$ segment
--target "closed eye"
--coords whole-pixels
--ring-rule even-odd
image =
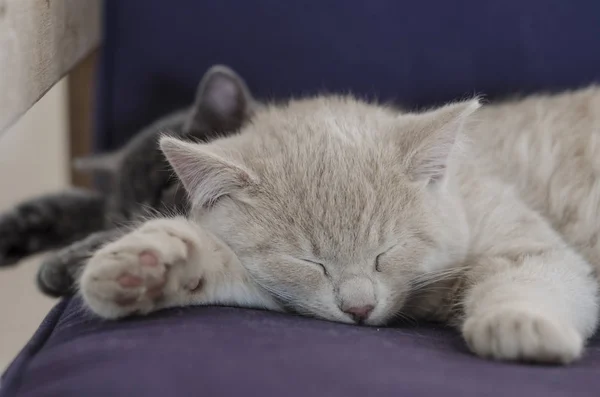
[[[377,256],[375,259],[375,269],[377,272],[381,272],[381,258],[395,247],[391,247],[378,255]]]
[[[375,269],[377,272],[381,272],[380,263],[380,258],[385,254],[383,253],[382,253],[378,255],[377,256],[375,260]]]
[[[323,272],[326,276],[330,276],[329,275],[327,271],[326,268],[322,263],[313,261],[314,260],[302,259],[302,261],[306,262],[319,267]]]

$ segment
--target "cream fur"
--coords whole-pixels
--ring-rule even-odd
[[[598,240],[600,212],[600,90],[596,87],[553,96],[540,96],[480,108],[476,100],[453,104],[423,113],[407,113],[345,97],[318,97],[256,108],[252,120],[237,135],[198,146],[163,137],[161,147],[190,194],[195,207],[189,218],[155,219],[95,253],[80,279],[81,294],[92,311],[109,319],[165,307],[194,304],[229,304],[291,311],[335,321],[381,325],[403,316],[449,322],[459,327],[471,349],[479,355],[499,359],[567,363],[581,356],[585,340],[593,334],[598,320],[598,274],[600,263]],[[368,314],[356,317],[351,309],[359,309]]]

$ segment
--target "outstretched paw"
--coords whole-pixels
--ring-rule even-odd
[[[562,323],[555,318],[526,309],[506,307],[499,307],[482,314],[476,315],[467,319],[463,326],[463,335],[471,350],[480,356],[503,360],[518,360],[530,362],[565,364],[573,361],[581,355],[583,348],[583,339],[570,325]]]
[[[116,318],[135,313],[147,313],[162,306],[168,305],[170,301],[178,300],[201,289],[203,282],[202,267],[197,265],[200,260],[201,243],[198,234],[189,224],[173,219],[161,219],[148,222],[138,229],[99,250],[90,260],[83,273],[80,282],[80,290],[85,302],[92,311],[104,318]]]

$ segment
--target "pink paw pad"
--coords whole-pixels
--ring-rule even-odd
[[[147,251],[145,251],[139,254],[139,261],[142,266],[147,267],[155,267],[159,265],[159,261],[157,257],[154,253]]]

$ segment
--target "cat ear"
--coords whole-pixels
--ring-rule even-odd
[[[214,145],[191,143],[168,137],[162,137],[160,141],[160,147],[172,167],[183,184],[191,199],[196,205],[209,206],[225,195],[234,195],[242,189],[256,183],[257,179],[249,170],[224,156]]]
[[[200,139],[204,139],[225,132],[236,131],[251,115],[255,102],[247,86],[241,77],[231,69],[222,65],[217,65],[212,67],[206,72],[199,85],[194,103],[184,127],[185,132]]]
[[[426,113],[406,115],[401,118],[409,124],[403,139],[408,143],[408,149],[405,157],[409,174],[413,180],[436,182],[444,177],[447,165],[448,158],[454,147],[467,119],[474,112],[481,106],[478,98],[469,101],[450,104]]]

